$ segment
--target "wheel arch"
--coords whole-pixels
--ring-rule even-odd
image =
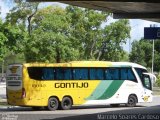
[[[54,97],[60,102],[59,98],[57,96],[53,95],[54,96],[50,96],[48,99],[48,100],[53,97]]]
[[[72,103],[73,106],[73,98],[69,95],[65,95],[64,97],[63,95],[62,101],[63,99],[63,98],[68,97],[71,99]]]
[[[135,102],[138,103],[138,98],[136,94],[134,93],[131,94],[129,94],[128,98],[128,100],[130,96],[135,96],[137,101]]]

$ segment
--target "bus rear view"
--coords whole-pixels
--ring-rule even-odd
[[[19,102],[20,101],[22,102],[23,97],[25,96],[25,92],[22,87],[23,86],[22,82],[23,84],[22,77],[22,65],[20,64],[11,64],[13,65],[9,65],[7,69],[7,75],[6,88],[7,100],[8,104],[13,105],[19,105],[23,104]]]

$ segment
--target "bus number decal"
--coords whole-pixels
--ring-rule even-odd
[[[32,84],[32,87],[46,87],[46,85],[44,84]]]

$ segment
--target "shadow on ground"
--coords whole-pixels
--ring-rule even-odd
[[[104,120],[116,120],[114,119],[119,120],[119,119],[124,120],[128,120],[130,119],[135,120],[139,119],[144,120],[159,120],[160,118],[160,105],[156,106],[146,107],[134,108],[122,110],[118,110],[106,112],[97,113],[93,114],[80,115],[64,117],[57,118],[53,118],[41,119],[42,120],[54,120],[52,119],[57,120],[101,120],[99,119]]]
[[[117,108],[116,106],[115,108],[105,105],[101,106],[84,106],[74,107],[70,110],[60,110],[54,111],[40,110],[39,113],[31,109],[33,108],[19,107],[4,109],[6,108],[0,108],[0,110],[4,117],[4,114],[10,115],[11,114],[18,115],[18,120],[120,120],[130,120],[128,119],[135,120],[139,119],[144,120],[159,120],[160,118],[160,105],[153,106],[147,107],[143,106],[139,106],[131,108],[124,109],[122,109],[127,107],[123,106],[119,107],[118,108],[122,108],[117,110]],[[85,114],[79,115],[81,114],[75,114],[74,111],[78,111],[78,110],[82,111],[85,110],[89,110],[87,109],[91,110],[96,111],[97,108],[97,113],[91,114]],[[98,109],[99,111],[100,109],[104,109],[104,111],[106,110],[106,112],[101,112],[98,113]],[[108,111],[107,108],[111,110]],[[29,113],[26,112],[29,111]],[[53,114],[51,113],[54,112]],[[67,113],[69,114],[66,114]]]

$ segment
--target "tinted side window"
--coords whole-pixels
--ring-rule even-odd
[[[117,68],[107,68],[105,71],[105,79],[108,80],[120,80],[119,73],[119,69]]]
[[[122,68],[120,74],[121,72],[121,79],[123,80],[127,80],[128,78],[128,69],[127,68],[123,68],[123,70]]]
[[[28,70],[29,77],[32,79],[40,80],[42,76],[42,70],[37,67],[29,67]]]
[[[42,79],[45,80],[50,80],[54,79],[54,75],[55,69],[51,68],[42,68]]]
[[[74,68],[73,71],[73,79],[76,80],[85,80],[89,79],[88,74],[88,69],[86,68]]]
[[[135,81],[136,79],[136,78],[131,68],[106,68],[108,69],[102,68],[89,68],[91,69],[85,68],[66,68],[56,67],[58,68],[50,67],[28,67],[28,70],[29,76],[31,79],[42,80],[89,80],[87,79],[96,80],[130,80]]]
[[[68,68],[64,69],[64,78],[65,80],[69,80],[72,79],[72,69]]]
[[[100,68],[91,68],[90,71],[90,79],[93,80],[104,80],[104,70]]]
[[[130,80],[134,80],[132,81],[136,80],[136,78],[131,68],[129,69],[128,70],[128,79]]]
[[[40,80],[50,80],[54,79],[54,68],[44,67],[28,67],[28,72],[29,76],[31,79]]]
[[[56,79],[59,80],[68,80],[72,79],[71,69],[67,68],[56,68],[56,73],[55,71],[56,77]]]
[[[147,70],[139,68],[135,68],[135,69],[139,76],[142,81],[143,78],[143,73],[147,72]]]
[[[131,68],[121,68],[121,78],[122,80],[126,80],[137,81],[135,76]]]

